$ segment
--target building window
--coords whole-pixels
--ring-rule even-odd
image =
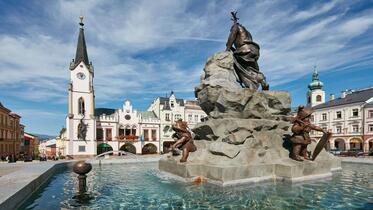
[[[308,99],[308,104],[312,103],[311,102],[311,96],[308,96],[307,101]]]
[[[311,115],[310,119],[312,123],[313,121],[314,123],[314,115]]]
[[[97,128],[96,130],[97,140],[103,140],[103,129],[101,128]]]
[[[170,114],[168,113],[166,114],[165,115],[165,119],[166,121],[170,121]]]
[[[85,152],[86,151],[86,147],[84,146],[80,146],[78,148],[80,153],[81,152]]]
[[[174,102],[172,101],[170,102],[171,108],[174,108]]]
[[[84,100],[81,96],[81,98],[79,98],[78,103],[78,113],[84,115],[85,111],[85,105]]]
[[[368,126],[368,130],[369,132],[373,132],[373,124],[369,124]]]
[[[322,120],[325,121],[327,120],[327,115],[328,114],[324,113],[322,115]]]
[[[368,118],[373,118],[373,110],[369,110],[368,113]]]
[[[198,122],[198,118],[199,120],[198,115],[195,115],[194,117],[194,121],[197,122]]]
[[[154,141],[156,141],[157,140],[156,131],[155,129],[152,129],[151,134],[153,142]]]
[[[131,130],[129,126],[127,126],[125,130],[125,135],[128,136],[131,134]]]
[[[144,129],[143,131],[144,135],[144,141],[149,141],[149,138],[148,129]]]
[[[106,140],[111,141],[112,139],[112,129],[111,128],[107,128],[106,131]]]
[[[353,133],[358,133],[359,131],[359,129],[358,125],[353,125],[352,127]]]
[[[190,114],[188,116],[188,122],[192,122],[192,118],[193,116],[194,115]]]
[[[181,119],[181,115],[179,114],[175,114],[175,121],[179,119]]]
[[[319,102],[323,101],[322,100],[322,99],[321,95],[317,95],[316,97],[316,101]]]
[[[119,136],[124,136],[125,132],[126,131],[122,128],[120,128],[119,131]]]
[[[352,116],[354,117],[358,117],[358,109],[353,109],[352,112]]]
[[[336,113],[336,117],[337,119],[341,119],[342,118],[342,114],[341,111],[337,111]]]
[[[336,126],[336,133],[340,134],[341,132],[342,134],[342,127],[340,126]]]

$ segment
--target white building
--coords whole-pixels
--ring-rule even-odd
[[[185,120],[188,124],[189,128],[193,129],[197,123],[204,121],[205,117],[207,117],[207,115],[201,108],[198,103],[198,101],[192,100],[186,100],[185,103]]]
[[[172,129],[172,125],[176,120],[180,119],[185,120],[184,114],[185,108],[183,99],[177,99],[172,91],[170,97],[159,97],[155,99],[149,107],[147,111],[153,112],[160,120],[160,135],[161,143],[160,141],[161,148],[161,152],[167,152],[166,150],[174,143],[174,139],[172,139],[172,135],[174,132]]]
[[[172,135],[174,132],[172,129],[172,125],[176,120],[181,119],[188,122],[189,129],[192,129],[197,123],[202,121],[207,115],[200,107],[196,101],[179,99],[176,98],[174,92],[172,91],[169,97],[159,97],[155,99],[149,107],[148,110],[154,113],[160,120],[160,135],[161,143],[160,141],[161,148],[161,152],[167,152],[170,147],[175,141],[172,137]]]
[[[136,154],[141,154],[160,153],[160,147],[159,126],[160,120],[151,112],[139,112],[133,108],[129,100],[126,100],[121,109],[116,109],[99,108],[95,110],[96,120],[96,134],[98,154],[110,150],[118,151],[119,150],[127,151]]]
[[[354,91],[352,90],[343,91],[340,97],[336,98],[332,93],[330,96],[330,100],[325,103],[325,93],[322,89],[323,84],[319,81],[317,71],[315,70],[312,81],[309,86],[309,90],[307,97],[308,105],[316,110],[311,117],[313,123],[334,134],[333,135],[328,146],[329,149],[336,149],[343,151],[353,149],[362,150],[366,152],[373,147],[373,88],[368,88]],[[310,137],[316,140],[321,139],[322,133],[313,131]]]

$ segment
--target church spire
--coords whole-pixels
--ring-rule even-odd
[[[323,87],[323,83],[320,81],[319,81],[317,68],[315,64],[314,69],[313,75],[312,77],[312,81],[308,86],[309,89],[312,90],[321,89]]]
[[[83,20],[83,16],[79,16],[80,20],[79,26],[80,25],[77,47],[76,54],[74,62],[74,65],[78,65],[82,60],[87,66],[89,66],[89,62],[86,45],[83,26],[84,26]]]

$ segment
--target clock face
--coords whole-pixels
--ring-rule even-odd
[[[84,80],[86,76],[85,75],[84,73],[80,72],[78,73],[77,74],[77,78],[83,80]]]

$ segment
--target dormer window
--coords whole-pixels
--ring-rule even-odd
[[[171,101],[170,104],[171,108],[174,108],[174,101]]]

